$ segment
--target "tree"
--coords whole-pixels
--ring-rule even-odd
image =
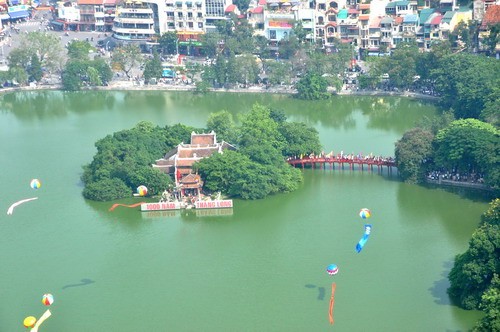
[[[29,68],[29,64],[34,53],[33,53],[29,50],[21,48],[14,48],[9,54],[7,58],[9,68],[16,67],[26,70]]]
[[[241,83],[246,85],[254,83],[258,80],[258,76],[260,71],[259,65],[257,63],[255,56],[251,54],[244,54],[235,58],[235,70],[237,73],[236,78],[237,82]]]
[[[88,41],[73,40],[69,43],[67,47],[68,51],[68,56],[70,60],[89,60],[89,53],[93,48]]]
[[[162,34],[158,41],[159,44],[163,54],[177,54],[178,48],[178,37],[176,32],[167,32],[163,34]]]
[[[417,59],[419,55],[417,44],[408,44],[404,43],[398,45],[392,56],[383,58],[380,64],[382,68],[381,72],[389,74],[389,78],[391,86],[405,89],[409,88],[413,85],[415,76],[417,75],[417,68],[416,70]]]
[[[473,330],[475,332],[481,332],[500,331],[500,279],[498,274],[494,274],[491,285],[484,293],[481,298],[481,302],[479,307],[485,314],[483,318],[476,325]]]
[[[234,0],[233,3],[234,4],[236,5],[239,10],[243,13],[247,11],[249,7],[250,0]]]
[[[10,68],[9,69],[8,76],[14,81],[22,85],[26,84],[28,80],[28,76],[26,72],[27,71],[20,67],[12,67]]]
[[[282,83],[289,84],[291,81],[291,77],[292,73],[290,63],[288,62],[284,62],[272,60],[266,60],[265,64],[268,81],[271,85],[278,85]]]
[[[27,72],[30,81],[40,81],[43,76],[43,72],[42,69],[41,64],[38,57],[34,53],[31,57],[30,65],[29,66]]]
[[[327,80],[317,74],[310,73],[303,77],[297,82],[296,86],[298,93],[297,97],[301,99],[311,100],[326,99],[331,95],[327,92],[328,84]]]
[[[98,200],[106,200],[127,197],[140,185],[145,185],[151,194],[158,194],[170,186],[171,181],[166,174],[161,173],[151,167],[152,163],[166,152],[181,142],[187,140],[194,128],[178,125],[162,128],[147,122],[140,122],[132,129],[116,132],[96,142],[97,153],[90,164],[84,166],[82,180],[85,184],[84,195],[88,198]],[[105,187],[106,195],[92,194],[103,185],[117,185],[117,190]]]
[[[211,58],[217,56],[220,44],[223,39],[221,35],[217,32],[212,32],[214,33],[208,33],[204,34],[201,36],[201,40],[203,44],[203,48],[205,55]]]
[[[306,40],[307,35],[308,33],[303,27],[302,21],[300,19],[299,21],[295,21],[293,27],[293,35],[296,36],[296,37],[300,43],[304,43]]]
[[[420,128],[414,128],[404,133],[403,137],[396,142],[395,155],[396,162],[398,166],[398,172],[403,181],[410,183],[416,183],[423,182],[425,179],[427,168],[426,166],[431,162],[432,154],[432,142],[435,136],[430,132]]]
[[[142,63],[143,59],[140,48],[135,44],[127,44],[123,46],[115,49],[113,53],[112,62],[112,67],[117,70],[123,71],[128,78],[130,78],[130,73],[132,69]]]
[[[500,89],[497,85],[497,87],[493,87],[492,91],[486,98],[484,103],[484,107],[480,114],[480,120],[490,123],[498,128],[500,125]]]
[[[500,23],[495,24],[488,27],[489,32],[487,37],[483,39],[483,43],[485,44],[487,53],[489,55],[495,54],[495,51],[496,47],[500,42]]]
[[[500,64],[497,60],[487,57],[468,54],[453,54],[442,58],[437,68],[431,71],[431,78],[434,82],[435,89],[441,96],[441,100],[445,108],[454,108],[456,118],[479,118],[482,111],[488,98],[494,91],[495,87],[500,86],[500,78],[497,74],[500,70]]]
[[[83,195],[85,198],[97,201],[108,201],[125,197],[131,196],[132,190],[121,180],[117,178],[109,179],[111,178],[107,178],[86,185],[83,191]]]
[[[302,154],[309,154],[312,152],[320,153],[321,149],[321,145],[318,132],[315,128],[309,127],[304,123],[294,122],[282,122],[279,128],[279,131],[285,140],[284,148],[282,154],[285,156],[298,156]]]
[[[63,48],[57,35],[45,32],[38,32],[30,32],[21,36],[19,49],[25,49],[28,54],[36,54],[42,64],[42,67],[46,68],[49,72],[62,69],[64,65],[63,56]]]
[[[439,131],[436,136],[434,143],[434,159],[437,165],[449,169],[455,169],[461,173],[483,173],[485,176],[485,183],[493,187],[498,187],[500,183],[497,177],[500,152],[500,140],[499,131],[491,125],[475,119],[461,119],[452,122],[449,126]]]
[[[156,50],[153,54],[153,58],[149,60],[146,61],[143,74],[145,83],[149,83],[150,82],[152,78],[160,79],[162,77],[163,71],[162,67],[162,63],[159,56]]]
[[[279,41],[279,50],[280,58],[285,59],[289,59],[293,58],[300,48],[300,44],[299,40],[296,36],[292,35]]]
[[[284,140],[278,129],[278,124],[270,116],[270,109],[264,106],[255,103],[252,108],[251,112],[246,115],[242,122],[240,130],[240,138],[239,142],[240,150],[245,151],[245,149],[257,148],[262,147],[267,145],[275,149],[281,156],[281,151],[283,150]]]
[[[483,217],[481,225],[477,228],[469,242],[469,247],[465,253],[457,255],[455,259],[454,265],[448,276],[450,283],[448,294],[457,302],[460,307],[467,309],[479,309],[482,307],[487,310],[487,314],[491,314],[490,307],[493,304],[498,303],[498,280],[494,279],[496,275],[500,274],[500,237],[499,218],[500,200],[496,199],[491,204],[486,214],[490,216],[496,216],[492,219]],[[490,291],[491,286],[495,287],[497,291]]]
[[[69,91],[79,91],[84,85],[91,86],[101,86],[106,84],[112,79],[112,72],[107,63],[102,59],[97,58],[93,61],[87,60],[71,60],[67,62],[62,74],[62,79],[63,89]]]
[[[217,135],[218,140],[223,140],[230,143],[234,144],[237,138],[236,127],[233,118],[232,114],[227,111],[223,110],[222,111],[211,113],[207,121],[207,131],[214,131]]]

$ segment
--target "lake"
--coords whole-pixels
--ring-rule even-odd
[[[406,130],[425,117],[432,118],[437,112],[435,106],[427,102],[395,97],[336,97],[328,101],[306,102],[279,95],[237,94],[212,94],[200,96],[185,92],[137,91],[78,92],[36,91],[0,95],[0,151],[2,163],[0,201],[0,234],[1,284],[0,331],[24,331],[23,320],[26,316],[40,316],[46,309],[40,301],[44,293],[53,293],[52,315],[39,331],[320,331],[330,329],[343,331],[467,331],[481,316],[480,312],[463,310],[451,305],[446,293],[447,277],[455,255],[465,251],[488,201],[474,193],[460,194],[441,189],[400,183],[395,173],[322,169],[304,169],[304,181],[297,191],[254,201],[235,200],[233,210],[142,213],[137,209],[118,208],[109,213],[112,202],[94,202],[83,199],[80,177],[83,165],[89,163],[96,152],[94,142],[118,130],[131,128],[140,121],[150,121],[161,126],[179,123],[203,128],[210,113],[224,109],[239,119],[255,102],[286,111],[289,120],[305,122],[318,130],[325,151],[393,156],[395,143]],[[372,224],[372,233],[362,252],[358,254],[354,249],[364,230],[365,221]],[[328,319],[331,283],[336,282],[334,315],[335,323],[331,328]],[[19,199],[39,198],[16,207],[12,215],[6,215],[7,208]],[[326,266],[332,263],[338,264],[339,273],[333,277],[326,273]],[[372,210],[371,219],[363,220],[357,214],[362,207]],[[32,178],[40,179],[42,186],[37,191],[29,187]],[[120,203],[137,203],[138,198],[129,198]]]

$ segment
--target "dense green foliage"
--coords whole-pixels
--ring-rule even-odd
[[[438,67],[431,72],[435,90],[442,96],[442,101],[445,107],[451,107],[455,112],[455,118],[485,118],[481,114],[488,99],[495,98],[500,98],[498,90],[498,86],[500,86],[500,64],[496,59],[467,54],[454,54],[442,57],[439,61]]]
[[[63,89],[69,91],[76,91],[85,86],[101,86],[106,85],[112,78],[113,74],[108,64],[101,58],[95,58],[95,60],[70,60],[68,61],[62,74],[62,81]]]
[[[486,313],[485,317],[481,320],[475,330],[478,331],[497,331],[500,326],[500,318],[498,315],[500,299],[499,297],[500,293],[498,277],[500,273],[500,199],[496,199],[491,203],[487,212],[483,215],[479,226],[473,234],[467,251],[456,256],[454,265],[449,274],[450,286],[447,292],[459,306],[466,309],[478,309],[482,310]]]
[[[309,73],[299,80],[296,85],[297,90],[298,94],[297,97],[301,99],[311,100],[326,99],[330,96],[327,91],[328,85],[328,81],[320,75],[313,73]]]
[[[447,169],[455,169],[462,173],[481,173],[485,174],[485,183],[497,188],[500,184],[500,170],[498,169],[500,162],[500,134],[498,130],[490,124],[474,119],[461,119],[452,122],[449,126],[439,131],[436,136],[434,144],[434,160],[437,166]]]
[[[414,183],[423,181],[427,171],[440,170],[463,174],[472,174],[481,175],[486,185],[496,189],[500,188],[500,133],[493,125],[475,119],[462,119],[453,121],[440,130],[434,135],[431,131],[418,128],[407,131],[404,135],[396,144],[395,155],[399,174],[404,181]]]
[[[162,76],[163,71],[162,67],[162,63],[158,53],[154,51],[153,55],[153,59],[146,60],[143,73],[144,80],[147,84],[148,83],[154,78],[159,80]]]
[[[396,142],[395,155],[397,163],[399,176],[406,182],[413,183],[423,182],[426,174],[426,169],[424,165],[432,156],[432,143],[434,136],[432,133],[424,129],[418,128],[414,128],[414,129],[407,131],[400,140]]]
[[[90,164],[85,166],[82,177],[85,187],[83,194],[86,198],[96,200],[107,200],[128,197],[140,185],[145,185],[148,189],[148,195],[154,195],[160,193],[171,185],[170,177],[153,168],[151,164],[156,160],[162,157],[164,153],[183,141],[189,141],[190,135],[194,128],[178,125],[162,128],[147,122],[142,122],[130,130],[124,130],[107,136],[96,143],[97,152]]]
[[[196,166],[205,183],[205,187],[212,191],[220,191],[230,196],[246,199],[259,199],[275,193],[289,192],[295,190],[302,179],[300,171],[288,165],[285,160],[285,156],[295,154],[315,152],[320,152],[319,134],[313,129],[307,128],[304,124],[287,122],[284,113],[256,104],[243,120],[241,126],[237,127],[231,126],[227,128],[221,125],[223,119],[231,119],[227,112],[223,112],[212,118],[210,127],[223,129],[227,135],[238,138],[235,142],[239,147],[238,151],[229,151],[201,160]]]

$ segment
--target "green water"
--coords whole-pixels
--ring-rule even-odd
[[[283,109],[291,120],[306,122],[318,129],[325,150],[393,155],[394,142],[420,118],[435,114],[435,108],[429,104],[398,98],[337,98],[329,102],[307,103],[280,96],[217,94],[200,97],[185,93],[135,92],[86,92],[70,94],[55,92],[26,92],[0,96],[0,129],[1,181],[3,189],[0,193],[0,282],[0,331],[23,331],[22,321],[27,315],[40,316],[46,308],[41,304],[41,295],[50,291],[55,297],[51,316],[39,331],[324,331],[467,331],[481,315],[452,306],[446,294],[448,272],[454,256],[464,250],[487,204],[477,195],[462,196],[442,190],[404,184],[386,173],[330,170],[304,170],[304,182],[296,192],[256,201],[235,201],[233,210],[221,216],[212,216],[196,211],[150,214],[124,208],[108,211],[111,204],[87,201],[82,198],[81,166],[91,161],[95,152],[94,141],[118,130],[130,128],[144,119],[160,125],[179,123],[202,128],[211,112],[226,109],[238,117],[256,102]],[[356,215],[362,206],[372,209],[372,233],[363,251],[358,255],[353,249],[363,233],[363,221]],[[333,328],[328,323],[330,288],[333,281],[337,283]],[[9,217],[6,209],[15,201],[32,197],[39,199],[18,206]],[[333,278],[326,273],[326,265],[336,263],[341,271]],[[41,179],[42,189],[34,190],[28,186],[32,178]],[[138,202],[132,198],[123,202]]]

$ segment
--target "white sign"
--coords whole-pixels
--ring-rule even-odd
[[[215,200],[213,201],[196,201],[195,204],[195,208],[198,209],[204,209],[223,208],[232,208],[233,206],[233,201],[231,200]]]
[[[161,202],[157,203],[147,203],[141,204],[141,211],[152,211],[171,210],[177,210],[181,208],[181,206],[180,202]]]

